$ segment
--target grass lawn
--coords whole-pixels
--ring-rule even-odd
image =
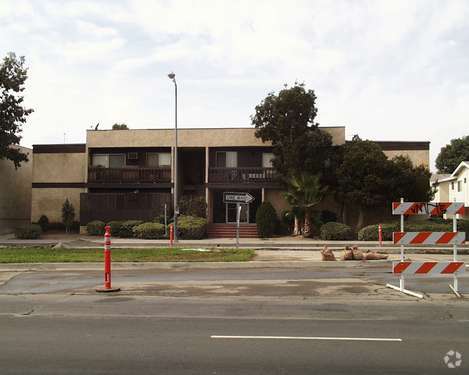
[[[218,262],[248,261],[252,259],[254,255],[254,251],[250,249],[218,249],[207,251],[185,250],[181,248],[146,248],[142,249],[120,248],[112,249],[112,261],[117,262],[164,262],[168,261],[177,262],[193,262],[197,261]],[[49,247],[7,247],[5,248],[0,248],[0,263],[32,263],[77,262],[100,262],[104,260],[103,249],[53,249]]]

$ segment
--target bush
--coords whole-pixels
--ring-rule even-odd
[[[334,212],[327,210],[323,210],[322,212],[321,210],[320,216],[319,218],[322,223],[335,222],[337,222],[337,214]]]
[[[164,237],[165,230],[164,225],[159,223],[147,222],[133,227],[133,233],[135,237],[145,239],[160,239]]]
[[[49,220],[47,216],[42,214],[37,223],[41,228],[42,231],[45,232],[49,229]]]
[[[23,226],[16,229],[15,232],[15,237],[19,239],[36,239],[40,237],[42,233],[42,230],[40,225],[36,224],[28,224]]]
[[[121,230],[122,224],[125,222],[123,221],[111,221],[106,224],[108,226],[110,226],[111,230],[111,235],[114,236],[119,236]]]
[[[263,202],[257,210],[256,215],[256,220],[258,235],[262,238],[266,238],[271,237],[276,231],[278,223],[278,220],[276,212],[274,208],[270,202]]]
[[[90,235],[104,235],[104,233],[105,223],[101,221],[97,220],[93,220],[95,221],[92,221],[87,224],[87,233]]]
[[[207,207],[204,196],[197,196],[187,195],[182,197],[179,201],[179,211],[181,215],[188,216],[206,218],[206,211]]]
[[[69,233],[73,225],[75,216],[75,210],[73,204],[71,204],[67,197],[64,203],[63,202],[62,211],[62,221],[65,227],[67,233]]]
[[[359,230],[358,235],[358,241],[378,241],[378,224],[374,224],[366,226]],[[382,233],[384,241],[392,241],[392,232],[399,231],[400,225],[398,222],[393,222],[391,223],[382,223]]]
[[[462,220],[458,220],[458,231],[461,231],[466,233],[466,241],[469,241],[469,220],[465,219],[460,219]]]
[[[329,222],[322,225],[320,229],[320,238],[323,240],[353,240],[354,236],[353,230],[347,225],[342,223],[334,222]]]
[[[204,217],[186,216],[178,217],[177,227],[179,238],[184,239],[201,239],[206,237],[207,229],[207,221]]]
[[[133,227],[134,229],[134,227],[143,223],[143,221],[139,220],[127,220],[129,221],[124,221],[121,225],[120,230],[118,234],[119,237],[128,238],[134,237]]]

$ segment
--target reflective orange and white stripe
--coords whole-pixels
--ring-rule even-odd
[[[457,214],[464,215],[465,209],[463,202],[451,202],[431,203],[421,202],[392,202],[392,215],[422,215],[441,216],[445,213],[451,215]]]
[[[448,275],[457,274],[465,272],[465,266],[464,262],[453,261],[447,262],[437,262],[431,261],[423,262],[401,261],[393,262],[392,272],[395,274],[416,275]]]
[[[465,232],[393,232],[393,243],[400,245],[427,245],[450,244],[455,244],[457,245],[464,244],[465,240]]]

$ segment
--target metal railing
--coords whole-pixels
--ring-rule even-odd
[[[171,182],[171,168],[113,168],[91,167],[88,170],[88,182],[95,183],[167,183]]]
[[[271,183],[276,182],[276,176],[274,168],[253,167],[228,168],[222,167],[209,167],[209,183],[238,183],[242,184],[251,183]]]

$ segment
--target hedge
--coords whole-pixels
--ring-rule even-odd
[[[273,236],[277,229],[278,221],[276,212],[274,208],[270,202],[263,202],[259,207],[256,212],[256,219],[257,229],[258,235],[262,238],[268,238]]]
[[[207,221],[205,218],[192,216],[180,216],[178,219],[177,226],[179,238],[184,239],[202,239],[206,237],[207,229]]]
[[[96,220],[89,222],[87,225],[87,233],[90,235],[104,235],[104,232],[105,224],[103,221]]]
[[[323,224],[320,228],[320,238],[323,240],[353,240],[354,236],[353,230],[347,225],[342,223],[334,222],[330,222]]]
[[[114,236],[119,236],[121,230],[122,224],[125,222],[123,221],[111,221],[106,224],[108,226],[110,226],[111,230],[111,235]]]
[[[358,241],[378,241],[378,224],[369,225],[364,227],[358,231]],[[383,241],[392,241],[392,232],[399,231],[400,225],[397,221],[392,223],[383,223],[382,226]]]
[[[134,237],[134,235],[133,228],[143,223],[143,221],[139,220],[127,220],[122,223],[120,229],[119,233],[119,237],[128,238]]]
[[[39,224],[27,224],[16,229],[15,232],[15,237],[19,239],[36,239],[40,237],[42,233],[42,230]]]
[[[437,231],[441,232],[448,231],[452,231],[452,220],[445,220],[437,218],[432,218],[432,219],[421,221],[405,221],[404,226],[405,231],[413,232],[424,231]],[[362,228],[358,233],[358,240],[363,241],[378,241],[378,224],[374,224]],[[393,222],[391,223],[383,223],[382,225],[383,241],[392,241],[392,233],[400,230],[400,222]],[[458,221],[458,231],[466,232],[466,240],[469,240],[469,220],[463,219]]]
[[[133,227],[133,233],[135,237],[145,239],[159,239],[164,238],[165,228],[163,224],[151,222],[147,222]]]

